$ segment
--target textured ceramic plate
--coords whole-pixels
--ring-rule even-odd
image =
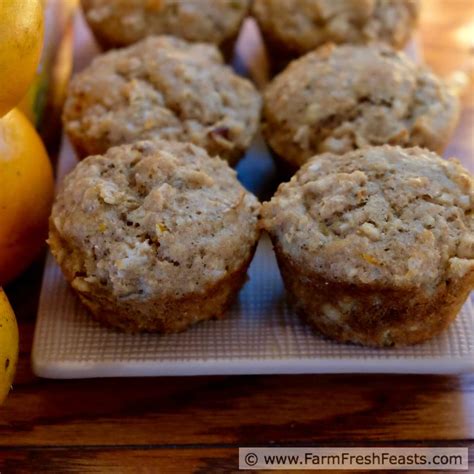
[[[414,347],[378,350],[334,343],[319,336],[301,322],[286,304],[283,286],[269,240],[263,237],[249,271],[249,280],[241,292],[238,300],[224,320],[206,322],[178,335],[127,335],[104,328],[93,321],[68,287],[52,257],[48,257],[44,277],[32,354],[34,372],[41,377],[64,378],[135,376],[288,373],[339,373],[343,372],[414,373],[453,373],[474,370],[474,313],[472,301],[468,301],[450,329],[434,340]],[[268,195],[275,184],[273,164],[261,140],[257,140],[251,151],[239,166],[239,178],[247,187],[261,196]],[[66,141],[63,147],[59,165],[59,178],[76,164],[74,156]],[[248,39],[240,43],[241,57],[254,58],[252,32],[249,28]],[[81,43],[81,51],[87,50],[87,39]]]

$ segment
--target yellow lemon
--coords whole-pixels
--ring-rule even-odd
[[[2,116],[18,104],[27,91],[36,74],[41,52],[43,40],[43,21],[42,0],[5,0],[0,2],[0,116]]]
[[[18,109],[14,109],[0,119],[0,267],[0,285],[3,285],[17,276],[30,264],[44,244],[47,234],[48,219],[52,203],[54,188],[52,168],[42,141],[28,119]]]
[[[0,405],[4,401],[10,390],[13,380],[18,357],[19,347],[19,338],[18,329],[14,313],[3,290],[0,287]]]

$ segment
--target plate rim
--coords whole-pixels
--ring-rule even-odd
[[[171,361],[156,362],[157,360],[129,362],[108,361],[100,362],[40,361],[33,349],[32,356],[32,369],[37,377],[58,379],[132,377],[206,376],[258,375],[325,374],[422,374],[430,375],[457,374],[474,372],[474,358],[467,356],[446,358],[442,357],[430,357],[424,358],[408,357],[388,359],[367,359],[359,357],[329,358],[319,358],[309,357],[303,358],[271,359],[240,358],[231,360],[217,359],[175,362]]]

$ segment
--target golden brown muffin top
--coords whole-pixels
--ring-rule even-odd
[[[425,149],[387,146],[354,151],[341,155],[326,153],[315,157],[305,164],[289,182],[281,185],[272,200],[263,205],[263,225],[283,252],[298,264],[332,281],[349,283],[401,287],[420,287],[435,288],[440,281],[461,278],[474,269],[474,180],[458,162],[444,159]]]
[[[121,298],[178,297],[195,292],[201,292],[239,267],[249,254],[258,237],[257,220],[260,206],[256,198],[241,186],[234,171],[222,159],[210,157],[204,150],[193,145],[155,140],[110,148],[105,155],[91,156],[81,162],[65,179],[54,204],[50,224],[50,245],[57,260],[73,275],[72,286],[83,292],[103,285],[109,293]]]
[[[242,21],[245,17],[249,8],[250,0],[81,0],[82,5],[87,21],[100,38],[110,46],[126,46],[152,35],[173,35],[190,41],[205,42],[221,44],[226,40],[237,35]]]
[[[264,33],[287,50],[291,51],[296,54],[303,54],[310,51],[326,42],[347,43],[357,43],[375,41],[383,41],[397,48],[402,48],[408,40],[417,22],[419,11],[419,0],[254,0],[252,11]]]
[[[143,139],[155,138],[191,142],[206,149],[212,155],[218,155],[234,163],[249,145],[258,126],[261,102],[261,97],[251,82],[237,75],[228,67],[223,64],[220,52],[214,45],[197,43],[193,44],[168,36],[148,38],[127,48],[111,51],[95,58],[89,66],[71,80],[63,115],[65,129],[74,144],[84,155],[103,153],[111,146]]]
[[[338,46],[330,45],[310,53],[295,61],[269,84],[264,96],[263,131],[270,145],[276,152],[295,166],[299,166],[316,153],[326,152],[343,153],[363,146],[390,144],[405,146],[424,146],[440,153],[458,120],[459,106],[457,97],[442,80],[430,72],[426,67],[413,63],[405,54],[397,52],[385,45],[374,44],[365,46],[345,45]]]

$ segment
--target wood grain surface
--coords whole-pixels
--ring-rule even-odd
[[[474,464],[474,374],[454,377],[429,376],[341,375],[254,376],[53,381],[34,378],[30,368],[30,354],[42,266],[41,259],[17,281],[6,289],[19,319],[21,335],[21,355],[14,389],[4,406],[0,408],[0,472],[95,473],[106,472],[221,473],[238,471],[238,446],[463,446],[471,448],[470,462]],[[474,3],[470,0],[425,0],[419,36],[425,59],[438,73],[446,76],[460,69],[469,73],[474,49]],[[473,171],[474,88],[471,84],[464,93],[462,121],[446,154],[460,159]]]

